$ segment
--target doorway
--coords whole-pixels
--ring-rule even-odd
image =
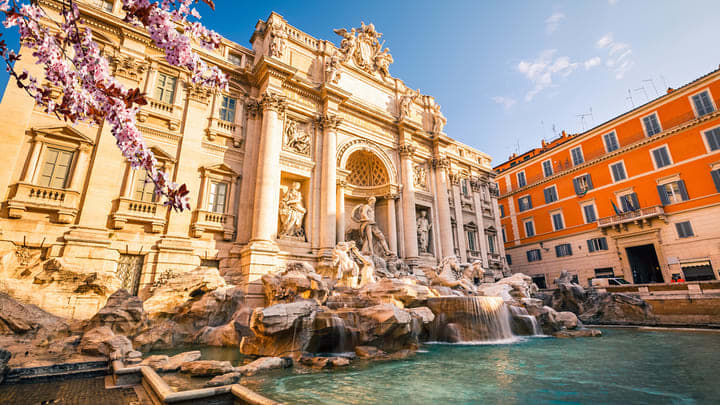
[[[664,282],[656,252],[653,244],[629,247],[626,250],[633,278],[633,282],[636,284],[659,283]]]

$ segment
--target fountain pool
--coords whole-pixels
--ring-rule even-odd
[[[358,363],[345,369],[301,374],[291,369],[249,379],[242,382],[273,400],[296,404],[457,404],[628,403],[648,404],[673,403],[710,403],[720,398],[720,375],[717,371],[720,363],[720,333],[676,331],[653,331],[626,329],[605,329],[601,338],[568,339],[526,338],[514,344],[485,344],[481,345],[441,344],[424,345],[421,353],[410,360],[378,363]]]

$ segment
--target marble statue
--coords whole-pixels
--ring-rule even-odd
[[[299,182],[293,182],[284,195],[281,201],[279,210],[280,222],[280,235],[297,238],[304,238],[305,234],[303,226],[304,217],[307,211],[304,206],[300,189],[301,186]]]
[[[365,25],[363,21],[360,28],[352,28],[349,32],[346,28],[334,29],[335,33],[343,38],[340,45],[340,51],[343,55],[342,62],[346,63],[352,60],[356,66],[364,70],[369,73],[378,73],[384,78],[389,77],[389,65],[393,63],[393,59],[387,48],[383,49],[383,44],[378,39],[383,35],[376,31],[373,23]]]
[[[376,198],[372,196],[367,199],[367,203],[357,206],[353,212],[357,214],[360,225],[360,232],[363,243],[362,251],[371,255],[375,255],[374,248],[374,243],[376,239],[379,242],[385,255],[389,256],[393,254],[390,250],[384,235],[378,226],[375,220],[375,206]]]
[[[475,294],[477,291],[473,283],[469,280],[467,278],[460,267],[455,256],[448,256],[442,260],[439,267],[433,271],[427,272],[432,284],[453,288],[460,288],[471,294]]]
[[[372,261],[368,259],[360,253],[356,246],[354,242],[350,242],[350,250],[358,261],[359,261],[361,266],[360,273],[360,281],[358,287],[362,288],[364,286],[376,282],[375,275],[375,267]]]
[[[390,77],[389,69],[389,65],[394,62],[393,58],[390,54],[388,48],[385,48],[381,53],[378,49],[374,57],[375,66],[377,70],[384,79]]]
[[[271,41],[270,48],[270,56],[275,57],[282,57],[284,53],[286,47],[285,40],[287,37],[287,35],[282,28],[282,25],[277,25],[273,24],[270,28]]]
[[[414,176],[413,181],[415,187],[423,190],[427,190],[427,169],[422,165],[418,165],[414,167]]]
[[[334,32],[339,35],[343,37],[342,42],[341,40],[340,50],[343,54],[343,62],[347,62],[354,56],[355,50],[357,46],[356,29],[352,28],[349,33],[346,29],[342,28],[343,29],[335,29]]]
[[[439,104],[435,104],[432,109],[433,124],[432,133],[441,133],[447,121],[441,111],[441,108]]]
[[[399,100],[399,120],[402,120],[409,116],[410,112],[410,108],[412,104],[419,94],[419,91],[416,92],[411,90],[406,94],[402,95]]]
[[[297,124],[295,121],[289,120],[285,131],[286,145],[289,149],[299,153],[308,155],[310,152],[310,136],[306,132],[302,132],[298,130]]]
[[[326,59],[325,68],[325,81],[329,83],[337,84],[340,79],[340,57],[335,53]]]
[[[418,243],[418,247],[421,253],[429,253],[429,239],[430,231],[432,226],[427,216],[427,210],[421,210],[419,216],[416,221],[417,227]]]
[[[332,259],[332,264],[333,268],[337,268],[336,279],[339,285],[340,285],[352,288],[358,288],[359,266],[351,256],[352,248],[356,249],[354,242],[339,242],[333,250]]]

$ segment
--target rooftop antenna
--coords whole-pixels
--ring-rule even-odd
[[[632,108],[636,107],[635,106],[632,96],[631,90],[629,88],[628,91],[628,97],[625,98],[630,101]]]
[[[542,120],[540,121],[542,133],[542,139],[546,141],[547,143],[546,137],[546,133],[544,127],[544,121]]]
[[[591,122],[592,125],[594,122],[592,111],[592,109],[590,106],[589,113],[585,113],[577,114],[577,117],[579,117],[581,124],[583,133],[585,130],[585,118],[590,116]]]
[[[515,153],[518,154],[519,154],[519,149],[520,151],[519,144],[519,138],[516,138],[516,149]]]
[[[646,101],[649,101],[649,99],[646,91],[644,86],[641,86],[641,88],[635,89],[633,90],[636,92],[642,91],[646,98]]]
[[[661,80],[662,78],[664,88],[667,89],[668,87],[668,86],[665,79],[663,75],[660,75]]]
[[[652,86],[654,90],[657,99],[658,96],[659,98],[659,94],[652,78],[648,78],[650,79],[643,80],[643,82],[649,82]]]
[[[558,134],[556,128],[556,126],[553,122],[552,129],[552,130],[555,136],[557,137]]]

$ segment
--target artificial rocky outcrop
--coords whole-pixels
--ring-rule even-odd
[[[299,299],[307,299],[316,301],[320,305],[324,304],[330,292],[327,280],[324,280],[320,274],[316,273],[313,267],[306,263],[302,262],[289,262],[283,272],[267,274],[262,277],[263,289],[265,296],[267,305],[273,305],[279,303],[288,303],[293,302]]]

